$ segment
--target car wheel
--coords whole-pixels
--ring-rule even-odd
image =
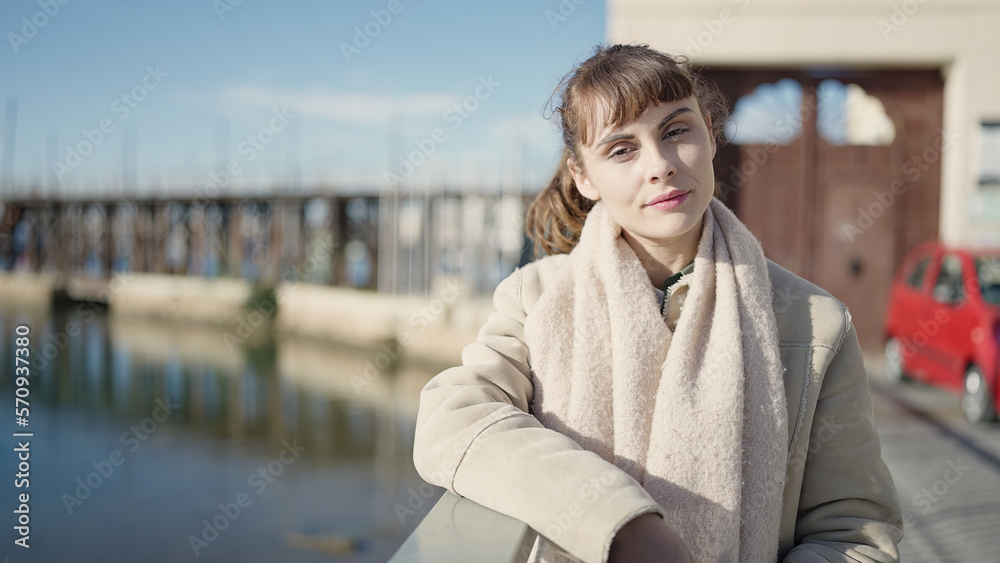
[[[899,340],[894,337],[890,337],[886,343],[884,352],[885,360],[885,375],[887,380],[891,383],[899,383],[907,378],[903,370],[903,364],[902,347]]]
[[[970,423],[980,423],[995,420],[996,414],[990,391],[985,376],[977,366],[970,366],[965,375],[963,394],[961,404],[963,412]]]

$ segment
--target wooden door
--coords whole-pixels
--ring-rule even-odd
[[[715,171],[728,203],[761,242],[767,257],[830,292],[849,307],[863,348],[881,348],[887,298],[893,275],[907,252],[921,242],[937,239],[940,185],[940,157],[950,138],[941,129],[943,110],[943,84],[937,71],[905,70],[868,71],[711,69],[705,73],[728,96],[731,110],[736,101],[755,92],[759,86],[790,79],[801,84],[801,103],[797,116],[800,126],[797,136],[783,143],[759,142],[723,145],[719,151]],[[818,85],[827,78],[859,87],[868,95],[880,101],[896,132],[890,143],[882,145],[866,145],[832,142],[821,131],[817,121],[823,99],[818,99]]]

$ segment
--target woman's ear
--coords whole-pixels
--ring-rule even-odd
[[[578,166],[574,159],[572,157],[567,158],[566,165],[574,181],[576,188],[583,197],[595,201],[600,200],[600,194],[591,184],[587,176]]]

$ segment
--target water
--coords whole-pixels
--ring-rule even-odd
[[[413,497],[422,482],[412,467],[411,455],[417,393],[434,371],[407,366],[391,367],[368,386],[355,390],[351,379],[375,353],[296,338],[276,337],[264,327],[243,347],[230,348],[222,336],[233,328],[183,325],[110,316],[88,304],[75,304],[48,309],[0,309],[0,406],[0,420],[7,435],[0,463],[6,482],[0,508],[4,512],[6,544],[0,553],[11,561],[291,561],[387,561],[437,498]],[[15,424],[15,326],[29,326],[31,367],[28,427]],[[12,433],[30,431],[28,488],[16,487],[18,439]],[[29,493],[29,550],[15,545],[20,493]]]

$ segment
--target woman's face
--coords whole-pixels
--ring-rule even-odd
[[[710,130],[710,123],[701,113],[695,97],[691,97],[650,107],[636,120],[615,128],[606,126],[594,128],[588,145],[580,149],[582,163],[570,160],[569,165],[578,189],[583,196],[592,200],[603,200],[612,218],[633,238],[646,247],[659,246],[674,239],[700,238],[701,219],[714,194],[715,182],[712,162],[716,149],[715,139]],[[597,115],[594,124],[608,123],[604,115]]]

